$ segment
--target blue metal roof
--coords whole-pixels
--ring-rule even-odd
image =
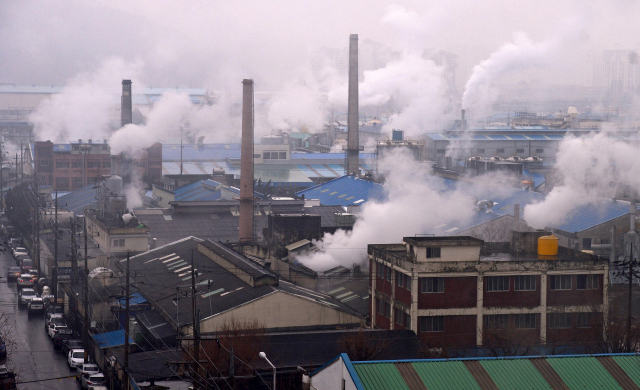
[[[341,177],[296,193],[297,197],[303,195],[308,199],[319,199],[322,205],[339,205],[343,206],[352,205],[359,205],[364,203],[370,199],[383,199],[385,196],[382,185],[366,180],[356,178],[353,176],[343,176]]]
[[[299,159],[340,159],[344,160],[345,156],[345,153],[299,153],[294,152],[290,153],[290,160]],[[366,153],[360,152],[359,157],[361,159],[375,159],[377,154],[373,153]]]
[[[120,330],[104,333],[92,335],[93,340],[99,348],[109,348],[124,345],[125,341],[125,336],[124,329],[120,329]],[[133,340],[129,337],[129,343],[134,344]]]
[[[186,144],[182,146],[182,161],[210,161],[215,160],[219,161],[229,159],[239,159],[241,155],[240,148],[240,144],[206,144],[200,145]],[[163,144],[163,161],[180,161],[180,144]]]
[[[129,304],[132,305],[137,305],[147,303],[147,300],[139,293],[132,293],[129,299]],[[122,298],[119,298],[119,302],[122,307],[126,307],[126,300],[124,297],[120,297]]]
[[[179,197],[188,197],[194,194],[194,192],[200,192],[203,190],[207,189],[213,192],[222,186],[222,184],[213,180],[208,179],[206,180],[201,180],[179,188],[173,191],[177,201]]]
[[[83,214],[85,208],[97,208],[97,188],[93,183],[87,186],[69,193],[63,196],[59,196],[58,201],[58,205],[66,210],[73,211],[76,215]]]
[[[581,206],[568,215],[564,222],[561,224],[548,226],[550,227],[572,233],[576,233],[608,221],[625,215],[629,213],[629,204],[616,201],[604,200],[597,203],[593,203]]]

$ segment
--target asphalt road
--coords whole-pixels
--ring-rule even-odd
[[[18,375],[18,389],[53,389],[66,390],[79,388],[74,378],[55,379],[75,374],[75,370],[70,370],[63,354],[55,349],[44,328],[44,316],[39,314],[28,316],[26,308],[18,308],[18,292],[15,281],[7,282],[6,276],[8,268],[16,265],[10,251],[1,252],[6,247],[2,246],[0,250],[0,318],[0,326],[7,326],[15,345],[8,348],[7,366]]]

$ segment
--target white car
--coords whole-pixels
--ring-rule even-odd
[[[74,349],[70,351],[69,351],[67,360],[70,368],[76,368],[79,364],[84,363],[84,349]]]
[[[103,373],[86,373],[88,374],[83,374],[80,380],[82,389],[87,389],[91,386],[105,385],[106,381]]]
[[[22,288],[24,289],[20,290],[18,302],[19,304],[24,306],[28,305],[31,300],[37,296],[36,291],[31,288]]]
[[[62,323],[59,323],[53,322],[49,325],[48,330],[48,334],[51,340],[52,338],[52,341],[54,337],[57,331],[57,330],[62,328],[66,329],[68,328],[66,324]]]
[[[100,372],[99,368],[96,364],[92,363],[82,363],[77,366],[77,370],[76,379],[78,379],[79,380],[82,375],[86,373],[90,373],[91,374]]]

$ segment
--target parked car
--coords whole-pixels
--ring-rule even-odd
[[[7,280],[17,280],[20,276],[22,274],[21,269],[20,267],[14,266],[15,267],[10,267],[7,274]]]
[[[32,274],[24,273],[20,275],[20,276],[17,280],[17,285],[18,289],[28,287],[32,288],[34,286],[34,282],[33,277],[30,275]]]
[[[70,339],[68,340],[63,340],[62,345],[61,351],[65,357],[66,356],[67,356],[70,350],[75,349],[84,349],[84,344],[82,340],[74,339]]]
[[[2,337],[0,337],[0,359],[6,359],[7,355],[7,352],[5,343]]]
[[[27,257],[26,258],[22,258],[20,261],[20,266],[22,270],[22,272],[31,274],[30,271],[33,268],[34,264],[33,260]]]
[[[28,304],[28,314],[30,315],[33,313],[41,313],[44,309],[44,302],[42,298],[36,296],[36,297],[32,298]]]
[[[34,268],[32,268],[28,270],[28,273],[30,273],[34,279],[34,282],[36,285],[39,278],[38,275],[39,275],[38,270]]]
[[[0,389],[16,389],[17,387],[16,382],[16,378],[15,374],[6,367],[6,365],[2,365],[0,368]]]
[[[99,373],[100,371],[98,366],[94,363],[82,363],[77,366],[77,370],[76,379],[79,380],[83,374],[92,374]]]
[[[72,330],[67,328],[58,328],[53,338],[54,348],[55,349],[61,349],[63,341],[71,339],[75,336],[74,335]]]
[[[47,330],[50,324],[54,319],[58,319],[59,321],[63,321],[63,314],[50,312],[46,312],[48,313],[45,313],[45,330]]]
[[[19,246],[15,246],[17,247],[13,247],[12,252],[12,254],[15,258],[16,257],[16,253],[27,253],[27,252],[26,248]]]
[[[9,238],[8,244],[12,249],[22,245],[22,238],[20,237]]]
[[[56,321],[52,321],[48,328],[48,333],[49,336],[52,341],[54,337],[57,332],[61,329],[68,329],[67,325],[65,323]]]
[[[84,361],[84,349],[74,349],[68,352],[67,361],[70,368],[76,368],[78,364],[83,363]]]
[[[88,373],[81,376],[80,380],[82,389],[88,389],[89,386],[106,385],[106,380],[103,373]]]
[[[24,288],[20,290],[19,297],[19,305],[28,305],[32,298],[34,298],[37,296],[35,291],[31,288]]]

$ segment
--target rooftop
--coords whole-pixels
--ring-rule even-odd
[[[355,205],[359,205],[371,199],[382,200],[385,196],[382,185],[371,181],[357,178],[354,176],[343,176],[327,182],[296,193],[297,196],[304,196],[308,199],[319,199],[322,205],[338,205],[342,206]]]

